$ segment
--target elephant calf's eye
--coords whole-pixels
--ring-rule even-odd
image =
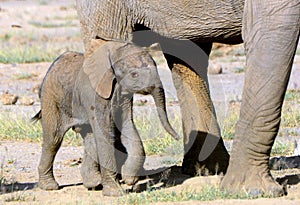
[[[132,72],[131,75],[132,78],[136,78],[140,76],[139,75],[137,72]]]

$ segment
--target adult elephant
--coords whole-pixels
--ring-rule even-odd
[[[276,183],[270,173],[268,166],[270,152],[279,128],[282,104],[288,81],[299,36],[300,18],[300,0],[279,1],[275,0],[266,1],[254,0],[226,0],[219,1],[177,0],[173,1],[163,0],[101,0],[95,1],[77,0],[77,7],[83,34],[85,48],[89,47],[89,39],[100,38],[107,40],[119,39],[141,43],[159,41],[166,56],[169,65],[172,69],[173,78],[182,111],[185,149],[185,153],[182,170],[188,174],[227,171],[221,185],[233,191],[245,190],[255,195],[263,193],[279,196],[283,194],[283,188]],[[214,109],[210,99],[206,75],[208,59],[213,42],[229,43],[231,44],[242,43],[242,32],[246,51],[247,63],[246,78],[240,115],[228,171],[227,167],[229,158],[220,135],[220,130],[216,120]],[[140,30],[150,30],[156,33],[152,35],[138,35]],[[193,46],[189,45],[186,40],[199,46],[204,52],[200,52]],[[174,51],[180,52],[179,57],[174,57]]]

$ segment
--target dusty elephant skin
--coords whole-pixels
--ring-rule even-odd
[[[280,1],[276,0],[264,1],[243,0],[233,1],[206,1],[200,2],[195,0],[155,1],[144,0],[140,1],[132,0],[103,0],[99,1],[77,0],[77,9],[80,20],[86,50],[90,47],[89,40],[100,37],[107,40],[120,39],[146,44],[151,43],[154,39],[160,43],[165,54],[169,65],[172,69],[173,78],[177,91],[182,112],[185,149],[185,154],[183,164],[183,171],[190,174],[203,173],[227,172],[221,186],[235,192],[246,191],[255,196],[266,194],[274,196],[280,196],[284,194],[283,188],[276,183],[270,174],[268,163],[270,152],[279,128],[282,104],[288,81],[299,35],[300,21],[300,0]],[[208,90],[207,77],[207,70],[208,58],[213,42],[233,43],[242,43],[242,32],[246,50],[247,63],[246,80],[243,95],[242,107],[231,158],[229,163],[229,156],[224,147]],[[187,39],[202,48],[206,56],[194,50],[185,43]],[[150,30],[156,33],[147,36],[139,34],[141,30]],[[180,52],[180,60],[177,55],[172,55],[172,51]],[[199,167],[203,170],[198,170],[194,168]]]
[[[118,168],[121,167],[122,178],[126,184],[132,185],[138,181],[138,173],[142,167],[145,159],[145,154],[141,139],[133,122],[132,109],[132,98],[134,93],[151,94],[155,101],[160,119],[164,127],[174,138],[179,138],[167,119],[164,91],[158,73],[156,65],[150,54],[156,50],[155,46],[144,48],[138,47],[131,43],[115,42],[105,42],[101,40],[93,40],[92,46],[85,55],[74,52],[68,52],[60,56],[50,67],[43,81],[40,92],[41,104],[41,110],[33,119],[41,119],[43,131],[43,140],[42,153],[39,166],[39,187],[46,190],[55,190],[60,188],[53,175],[53,162],[56,154],[61,145],[65,132],[71,128],[75,131],[80,133],[84,139],[85,149],[83,163],[81,172],[84,185],[89,188],[95,187],[102,183],[104,196],[117,196],[123,193],[117,178]],[[122,149],[115,149],[115,142],[123,145]],[[121,158],[125,160],[124,164],[115,160]]]

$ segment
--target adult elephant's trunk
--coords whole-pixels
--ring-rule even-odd
[[[159,87],[155,87],[150,94],[153,96],[157,109],[158,115],[161,122],[164,128],[174,139],[179,140],[180,137],[172,127],[170,124],[170,123],[167,116],[166,109],[165,96],[163,88],[161,86]]]

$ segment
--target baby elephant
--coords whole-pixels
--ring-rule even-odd
[[[53,174],[53,162],[56,154],[61,145],[64,134],[71,128],[80,133],[85,143],[85,152],[81,171],[84,185],[91,186],[97,186],[100,182],[103,187],[103,195],[110,196],[117,196],[122,194],[117,178],[118,168],[116,158],[125,158],[125,162],[121,168],[122,179],[128,184],[134,184],[138,179],[138,173],[142,167],[145,159],[145,154],[141,139],[133,122],[132,109],[132,99],[134,93],[151,94],[156,104],[159,117],[167,132],[177,139],[178,135],[171,126],[167,118],[164,91],[158,74],[156,65],[150,53],[155,51],[155,47],[141,48],[131,43],[117,42],[107,42],[100,40],[93,40],[91,48],[85,55],[75,52],[67,52],[56,59],[50,67],[43,81],[40,92],[41,104],[41,110],[33,119],[41,119],[43,131],[43,138],[42,153],[38,169],[39,173],[39,187],[46,190],[55,190],[59,188]],[[120,141],[125,149],[125,153],[114,144]]]

